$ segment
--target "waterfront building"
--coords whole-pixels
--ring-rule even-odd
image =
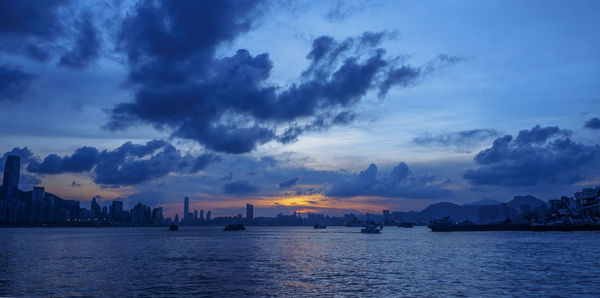
[[[151,223],[151,208],[148,206],[144,205],[140,202],[132,209],[131,210],[131,224],[134,225],[147,225]]]
[[[20,173],[20,160],[19,156],[13,155],[8,155],[5,163],[3,180],[2,187],[0,191],[0,199],[10,200],[13,199],[17,199]]]
[[[252,224],[253,222],[254,217],[253,214],[253,205],[249,204],[247,204],[246,209],[246,219],[248,224]]]
[[[207,211],[206,217],[206,221],[209,222],[211,219],[211,211]]]
[[[101,209],[100,205],[96,202],[96,198],[94,197],[91,203],[91,208],[92,216],[94,219],[98,219],[101,215]]]
[[[116,224],[123,222],[123,203],[124,202],[115,200],[116,201],[112,201],[112,203],[110,207],[109,215],[112,220],[113,223]]]
[[[183,221],[185,223],[189,223],[189,197],[185,197],[184,200],[184,204]]]
[[[383,210],[382,212],[383,218],[386,223],[390,221],[390,210]]]

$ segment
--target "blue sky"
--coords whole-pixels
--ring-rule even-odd
[[[22,190],[37,184],[62,197],[87,201],[98,195],[104,201],[120,198],[132,204],[138,201],[165,206],[169,215],[179,211],[183,196],[191,196],[193,208],[215,210],[216,214],[236,214],[246,201],[257,205],[257,216],[300,210],[338,214],[351,211],[378,212],[382,209],[418,210],[441,200],[460,204],[485,198],[507,201],[514,195],[531,194],[546,199],[600,184],[600,170],[594,165],[600,160],[599,127],[585,123],[599,116],[600,22],[596,15],[600,5],[595,1],[452,1],[418,2],[400,1],[349,1],[227,2],[139,4],[135,1],[27,2],[4,2],[0,24],[0,112],[0,153],[26,147],[33,161],[23,165]],[[81,147],[90,147],[86,154],[72,156]]]

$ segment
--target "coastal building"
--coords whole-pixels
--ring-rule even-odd
[[[95,219],[97,219],[101,217],[101,208],[99,204],[97,202],[95,197],[94,197],[91,203],[91,209],[92,217]]]
[[[112,201],[109,212],[109,216],[114,224],[117,224],[123,222],[123,203],[124,202],[115,200],[116,201]]]
[[[185,197],[184,200],[184,206],[183,219],[183,223],[189,223],[190,220],[189,215],[189,197]]]
[[[19,156],[13,155],[9,155],[6,159],[4,170],[4,174],[3,179],[2,188],[0,191],[0,199],[9,200],[13,199],[17,199],[18,193],[18,189],[20,173],[20,160]]]
[[[252,224],[254,219],[253,209],[253,205],[249,204],[247,204],[246,207],[246,219],[248,224]]]

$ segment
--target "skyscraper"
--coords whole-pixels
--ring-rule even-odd
[[[186,197],[184,199],[184,209],[183,218],[183,222],[187,223],[189,220],[189,199],[190,198]]]
[[[384,222],[389,222],[390,220],[390,210],[383,210],[382,213],[384,220]]]
[[[44,187],[35,187],[33,188],[32,197],[32,201],[41,201],[43,200],[45,195],[45,191]]]
[[[207,222],[211,220],[211,211],[207,211],[206,218],[206,220]]]
[[[248,224],[254,223],[253,222],[253,205],[249,204],[247,204],[246,209],[246,219]]]
[[[111,206],[110,209],[110,216],[112,219],[113,223],[119,223],[123,221],[123,202],[121,201],[113,201]]]
[[[20,172],[20,160],[19,156],[13,155],[9,155],[6,160],[4,169],[4,173],[2,187],[0,194],[0,199],[16,199],[18,193],[18,189]]]
[[[97,219],[101,216],[101,209],[100,205],[96,202],[96,198],[94,197],[91,203],[91,211],[93,215],[94,218]]]
[[[199,221],[202,222],[204,221],[204,210],[200,210],[199,217]]]
[[[198,220],[198,210],[194,210],[193,217],[193,221],[195,224]]]

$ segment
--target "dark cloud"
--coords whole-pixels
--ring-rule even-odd
[[[32,74],[22,71],[20,67],[4,64],[0,65],[0,102],[7,100],[11,100],[18,99],[29,87],[35,78],[36,76]]]
[[[72,181],[71,186],[74,187],[81,187],[81,184],[75,181]]]
[[[88,14],[85,14],[82,20],[78,22],[79,30],[73,49],[62,55],[58,64],[64,67],[76,70],[80,70],[88,66],[92,62],[98,59],[100,54],[101,38],[99,33],[96,29],[90,18],[92,17]]]
[[[61,157],[55,154],[48,155],[41,163],[36,160],[31,160],[26,170],[31,173],[44,174],[58,174],[66,172],[89,172],[99,160],[99,153],[97,149],[92,147],[81,147],[74,152],[71,156],[67,156]]]
[[[537,144],[542,144],[546,142],[549,138],[561,136],[570,136],[571,133],[568,131],[559,129],[557,126],[551,126],[542,128],[538,124],[530,130],[521,130],[518,135],[515,141],[520,145]]]
[[[366,169],[355,176],[342,182],[336,183],[329,191],[325,192],[325,196],[334,197],[373,196],[421,199],[436,199],[447,198],[453,195],[452,191],[443,188],[444,183],[435,183],[435,177],[431,175],[414,175],[405,163],[401,162],[397,166],[393,168],[389,176],[378,178],[377,175],[378,170],[376,165],[372,164]]]
[[[212,153],[206,153],[197,157],[192,168],[190,172],[195,173],[205,168],[210,164],[212,163],[221,161],[221,157]]]
[[[600,119],[597,117],[595,117],[591,119],[587,121],[586,120],[584,127],[590,129],[600,129]]]
[[[245,194],[254,193],[258,191],[259,189],[258,187],[250,183],[249,181],[245,180],[238,180],[224,185],[223,192],[229,194]]]
[[[128,142],[116,149],[112,151],[105,150],[100,153],[99,160],[92,173],[93,181],[97,184],[114,187],[124,186],[142,183],[168,175],[169,173],[182,171],[196,160],[188,155],[182,156],[180,152],[173,146],[167,142],[162,140],[154,140],[148,142],[144,145],[139,145]]]
[[[62,55],[57,65],[80,71],[99,57],[101,41],[100,35],[92,21],[90,5],[69,5],[71,2],[60,0],[48,0],[42,1],[28,0],[20,1],[0,1],[0,51],[16,55],[21,55],[40,62],[46,62],[58,54]],[[64,47],[72,44],[72,49],[65,53]]]
[[[279,183],[279,188],[282,189],[289,188],[295,185],[300,179],[300,177],[297,177],[290,179],[283,182]]]
[[[0,171],[3,171],[5,166],[6,160],[9,155],[15,155],[20,157],[20,162],[21,166],[28,163],[33,157],[33,153],[26,147],[21,148],[15,147],[10,151],[6,152],[5,152],[0,160]]]
[[[205,153],[196,157],[188,154],[183,154],[169,143],[163,140],[153,140],[143,144],[135,144],[128,142],[113,150],[104,150],[100,152],[94,147],[82,147],[78,149],[71,155],[61,157],[55,154],[48,155],[41,161],[33,157],[33,153],[28,148],[15,148],[2,156],[0,170],[3,169],[6,156],[11,155],[21,155],[21,166],[27,169],[28,173],[43,174],[60,174],[69,172],[78,173],[89,172],[94,182],[105,187],[117,187],[138,184],[166,176],[171,173],[194,173],[215,162],[221,161],[220,157],[212,153]]]
[[[589,146],[574,142],[569,138],[570,132],[556,127],[542,127],[538,125],[529,130],[521,130],[515,140],[510,134],[496,139],[491,147],[478,153],[473,160],[482,167],[468,170],[463,177],[474,185],[527,186],[541,184],[571,184],[584,179],[590,175],[598,175],[596,166],[600,160],[600,146],[596,145]]]
[[[54,39],[62,35],[65,31],[59,12],[61,6],[67,3],[66,1],[58,0],[38,1],[34,0],[25,0],[21,1],[0,1],[0,50],[15,54],[22,54],[39,61],[45,61],[49,58]]]
[[[417,82],[421,68],[398,64],[399,59],[385,56],[385,50],[378,47],[382,40],[394,34],[383,32],[367,32],[357,38],[348,38],[339,42],[328,36],[317,37],[308,56],[309,66],[301,75],[298,81],[287,86],[279,86],[269,81],[273,64],[267,53],[253,55],[242,48],[230,57],[216,57],[215,52],[218,47],[250,29],[260,14],[261,3],[226,1],[207,2],[168,1],[160,3],[142,2],[123,23],[119,41],[119,49],[127,54],[129,67],[129,85],[136,92],[132,102],[118,104],[109,110],[110,119],[105,128],[115,131],[127,128],[137,123],[146,123],[171,132],[173,136],[193,140],[214,151],[238,154],[252,151],[258,146],[274,140],[284,143],[292,142],[305,131],[317,130],[349,122],[354,119],[353,109],[370,90],[386,91],[393,86],[407,86],[411,82]]]
[[[480,145],[481,143],[499,135],[500,134],[497,130],[491,129],[476,129],[464,131],[445,133],[436,135],[426,134],[414,138],[413,142],[418,145],[425,147],[446,147],[461,151],[467,151],[472,147]]]

